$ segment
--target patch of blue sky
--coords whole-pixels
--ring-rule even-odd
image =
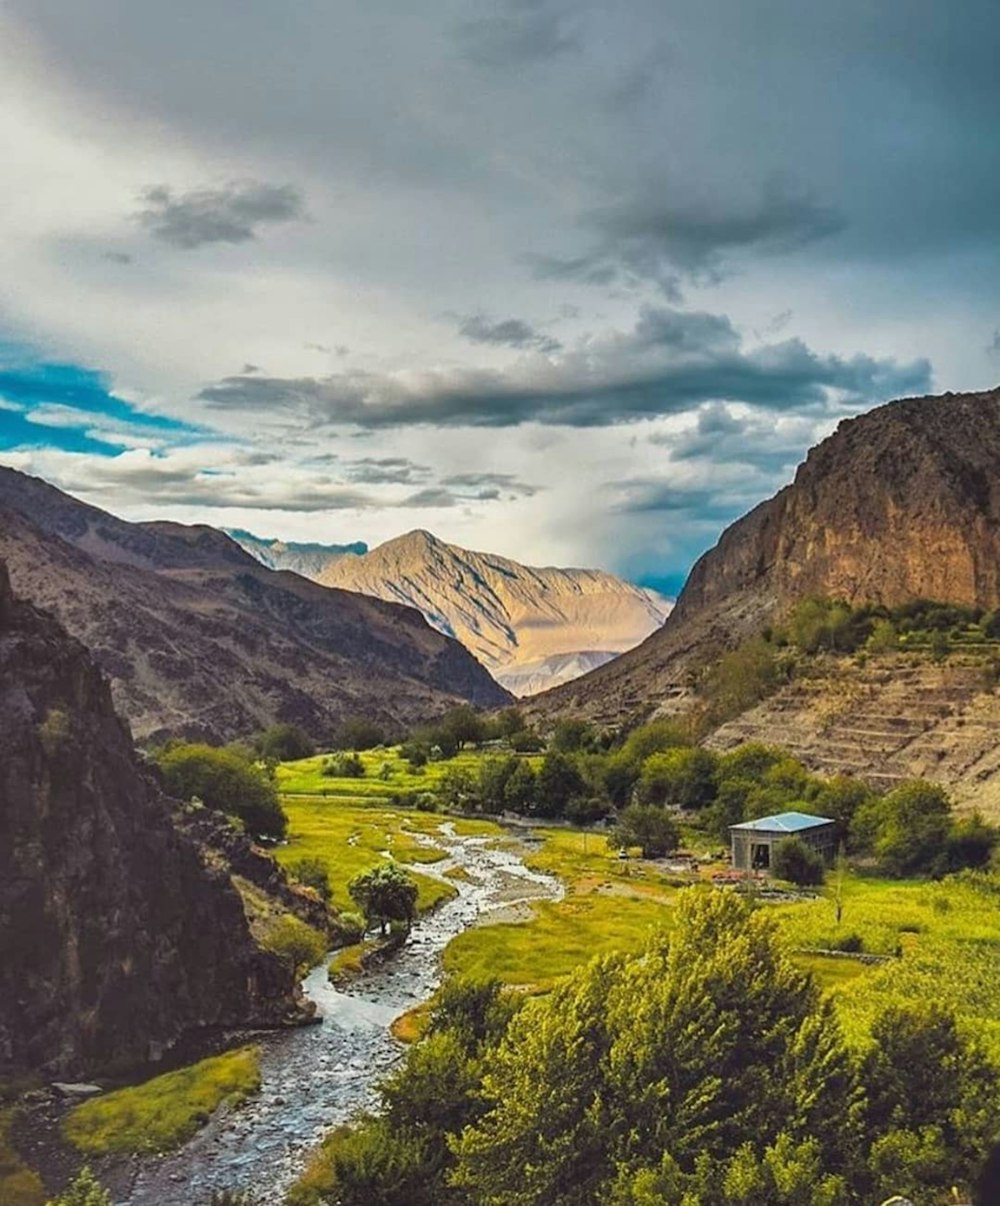
[[[111,392],[107,377],[96,370],[73,364],[41,361],[9,346],[0,346],[0,449],[56,448],[63,451],[113,455],[129,447],[183,443],[210,434],[181,420],[143,411]]]

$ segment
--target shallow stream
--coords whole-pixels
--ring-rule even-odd
[[[336,988],[329,982],[325,963],[313,970],[304,983],[305,992],[316,1004],[322,1023],[266,1036],[262,1041],[261,1092],[232,1111],[220,1113],[184,1147],[161,1159],[137,1161],[127,1188],[116,1195],[119,1206],[208,1206],[214,1189],[247,1189],[265,1206],[277,1206],[326,1132],[376,1102],[375,1086],[401,1055],[403,1048],[389,1033],[393,1019],[433,995],[441,980],[440,954],[449,941],[489,912],[514,909],[533,899],[557,899],[563,892],[557,879],[528,870],[510,843],[488,838],[456,836],[452,823],[445,822],[432,840],[448,854],[447,860],[420,867],[421,872],[439,876],[461,866],[469,877],[451,881],[460,895],[416,922],[406,945],[386,962],[354,977],[349,987]]]

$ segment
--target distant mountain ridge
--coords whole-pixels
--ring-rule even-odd
[[[369,551],[368,545],[362,541],[341,545],[329,545],[312,542],[288,542],[275,538],[262,538],[242,529],[227,529],[221,529],[243,549],[269,568],[276,570],[286,570],[317,580],[322,573],[332,562],[346,554],[362,555]]]
[[[517,695],[539,690],[572,677],[632,647],[661,625],[672,605],[660,595],[599,570],[529,567],[502,556],[471,551],[448,543],[420,529],[386,542],[364,555],[348,554],[332,558],[317,578],[318,582],[418,608],[435,629],[459,640],[505,686]]]
[[[919,597],[989,608],[1000,606],[1000,388],[988,391],[902,399],[840,423],[835,433],[812,449],[798,469],[793,482],[726,529],[715,546],[697,561],[664,627],[624,656],[531,702],[537,715],[580,714],[612,724],[639,713],[674,709],[685,697],[688,668],[756,633],[804,597],[823,596],[894,605]]]
[[[131,524],[75,499],[38,479],[0,467],[0,558],[6,560],[15,591],[38,606],[54,612],[69,632],[89,647],[111,683],[115,703],[141,739],[178,735],[223,740],[245,736],[278,720],[298,723],[319,738],[327,737],[349,715],[367,716],[397,731],[463,700],[485,707],[504,705],[511,698],[458,642],[440,635],[414,609],[324,587],[294,574],[267,569],[216,528],[162,522]]]

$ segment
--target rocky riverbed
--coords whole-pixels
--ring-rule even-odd
[[[110,1178],[119,1206],[207,1206],[215,1189],[252,1190],[257,1201],[276,1206],[304,1166],[310,1151],[328,1130],[376,1103],[376,1084],[404,1050],[389,1032],[393,1019],[431,996],[441,980],[440,954],[452,937],[494,913],[498,920],[535,899],[557,899],[563,892],[557,879],[528,870],[511,840],[456,836],[453,825],[446,821],[431,841],[447,852],[447,859],[420,870],[440,876],[460,866],[467,875],[452,881],[459,895],[415,923],[407,943],[391,959],[356,976],[347,988],[330,985],[325,965],[315,968],[304,983],[305,991],[316,1004],[321,1024],[267,1036],[262,1041],[261,1092],[231,1112],[219,1114],[183,1148],[165,1157],[132,1161]]]

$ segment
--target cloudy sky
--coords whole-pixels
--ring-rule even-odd
[[[0,458],[129,518],[173,517],[301,540],[377,542],[413,528],[531,562],[599,565],[671,587],[725,523],[788,480],[803,451],[842,417],[897,395],[993,386],[1000,378],[1000,87],[996,67],[1000,12],[995,0],[805,0],[380,0],[6,0],[0,19],[0,127],[5,179],[0,204]]]

